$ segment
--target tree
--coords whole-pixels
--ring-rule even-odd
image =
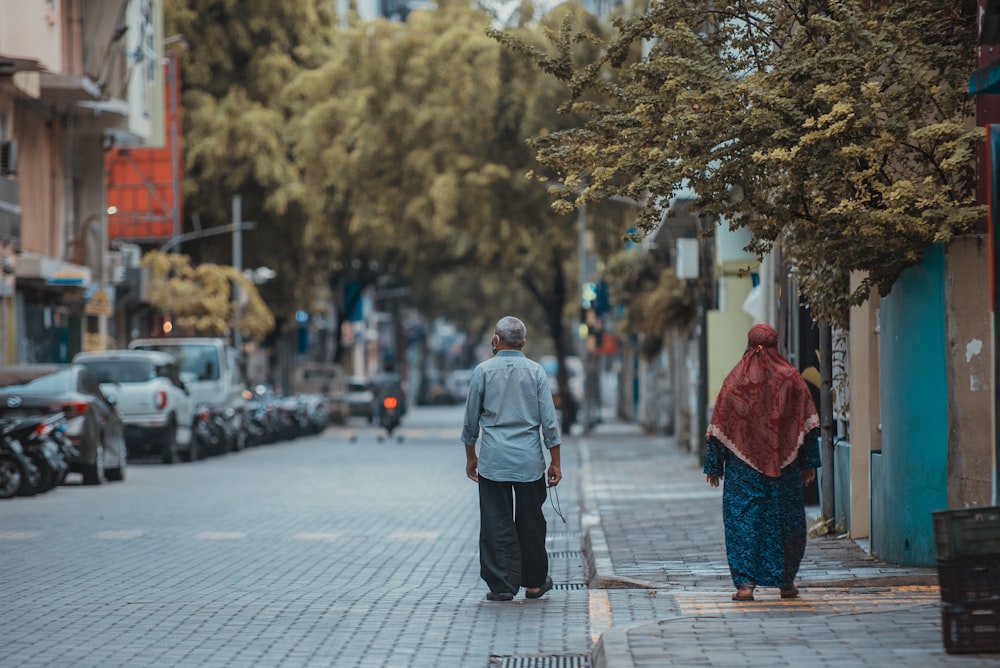
[[[233,0],[165,0],[166,34],[183,36],[185,47],[182,52],[184,147],[184,194],[189,230],[193,219],[208,227],[230,224],[232,196],[242,196],[244,217],[257,223],[254,230],[244,234],[243,263],[248,266],[268,265],[277,271],[276,280],[263,288],[280,315],[286,317],[297,310],[311,306],[316,271],[307,262],[304,233],[307,204],[299,170],[289,149],[288,118],[279,100],[283,89],[302,69],[318,66],[333,36],[333,3],[314,0],[246,3]],[[184,249],[200,262],[231,264],[230,238],[214,237],[188,243]]]
[[[612,293],[623,308],[624,315],[618,325],[625,334],[641,334],[639,350],[643,357],[651,360],[662,352],[665,338],[672,331],[677,331],[684,335],[688,334],[695,324],[697,316],[696,296],[687,282],[676,277],[673,268],[667,267],[663,259],[641,247],[618,253],[608,260],[604,273]]]
[[[256,220],[258,229],[246,235],[248,263],[265,262],[278,270],[281,292],[265,291],[282,314],[308,306],[317,294],[388,280],[404,283],[424,314],[468,317],[478,330],[508,312],[523,313],[534,331],[549,335],[561,357],[570,351],[569,318],[576,318],[577,216],[552,210],[549,189],[555,176],[542,169],[527,141],[533,136],[569,127],[573,118],[556,114],[557,101],[566,94],[529,63],[515,57],[484,32],[494,16],[465,2],[444,1],[435,10],[410,12],[406,22],[350,20],[337,27],[320,3],[299,0],[265,16],[266,2],[237,11],[234,1],[173,0],[171,26],[195,44],[185,57],[185,194],[204,220],[217,224],[228,222],[230,195],[241,192],[247,217]],[[616,249],[627,226],[625,206],[596,204],[588,210],[587,224],[601,255]],[[545,39],[524,6],[517,32],[538,45]],[[225,258],[224,242],[205,241],[196,246],[198,260]],[[593,18],[567,6],[587,25],[599,30]]]
[[[571,65],[573,45],[595,36],[567,21],[545,50],[511,37],[508,42],[572,89],[563,110],[589,114],[588,121],[534,140],[540,162],[559,173],[562,182],[575,188],[585,183],[581,196],[564,197],[555,204],[560,210],[617,195],[646,200],[638,226],[644,233],[656,228],[677,192],[688,186],[697,192],[699,212],[751,229],[753,250],[764,255],[774,244],[781,247],[814,314],[827,321],[846,324],[849,306],[863,303],[875,288],[885,296],[902,270],[918,262],[927,247],[968,231],[985,211],[975,204],[973,156],[982,131],[968,123],[973,106],[964,84],[975,63],[976,3],[969,0],[920,0],[868,2],[856,0],[774,2],[747,0],[721,4],[695,0],[657,3],[640,16],[615,21],[618,33],[585,68]],[[852,271],[866,277],[853,293],[848,283]]]
[[[246,340],[261,341],[275,325],[273,315],[261,298],[253,282],[231,266],[204,263],[193,267],[188,256],[154,251],[146,254],[141,263],[150,270],[150,304],[171,317],[176,332],[192,335],[225,336],[236,326]],[[242,293],[244,299],[236,299],[234,293]]]
[[[463,2],[443,2],[433,11],[412,12],[405,24],[377,20],[340,30],[323,65],[301,73],[285,92],[285,102],[295,120],[293,149],[311,205],[306,243],[332,267],[347,268],[356,260],[403,278],[425,313],[471,318],[478,328],[486,321],[490,328],[502,313],[491,309],[510,304],[538,314],[560,358],[569,352],[570,336],[565,324],[576,306],[577,218],[551,210],[549,188],[527,142],[530,137],[568,125],[555,111],[560,94],[543,74],[484,34],[492,16]],[[619,204],[589,218],[596,239],[618,244],[625,226],[623,208]],[[525,26],[518,32],[541,44],[542,31]],[[444,278],[448,274],[473,278],[462,283]],[[468,295],[476,297],[479,314],[473,314]]]

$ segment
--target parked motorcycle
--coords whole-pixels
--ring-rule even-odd
[[[218,422],[215,411],[210,404],[201,404],[196,408],[193,429],[193,439],[190,460],[194,461],[208,454],[220,454],[224,452],[226,447],[225,435]]]
[[[33,465],[26,473],[24,481],[18,494],[28,496],[48,491],[63,482],[70,469],[70,460],[75,450],[63,433],[66,419],[62,413],[57,414],[31,416],[6,420],[1,423],[0,430],[4,438],[18,442],[21,446],[23,454]]]
[[[37,475],[35,465],[25,456],[20,442],[15,439],[10,439],[0,435],[0,499],[8,499],[17,495],[24,485],[29,476]]]

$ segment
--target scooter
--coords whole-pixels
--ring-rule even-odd
[[[393,395],[387,395],[382,400],[382,404],[379,416],[379,426],[386,430],[387,434],[391,438],[394,430],[400,425],[401,419],[399,408],[399,402],[397,397]],[[398,436],[396,440],[403,441],[402,436]],[[383,437],[379,436],[377,440],[381,441]]]
[[[4,423],[2,429],[3,437],[20,443],[24,457],[34,466],[26,472],[26,476],[18,495],[29,496],[48,491],[60,484],[65,478],[69,470],[69,460],[74,450],[62,433],[66,422],[62,413],[51,415],[40,415],[11,420]]]
[[[211,405],[203,403],[196,408],[193,427],[193,436],[189,453],[186,458],[190,461],[195,461],[206,455],[216,455],[224,453],[227,448],[226,435],[217,414]]]
[[[22,447],[19,441],[0,435],[0,499],[8,499],[17,495],[21,491],[29,477],[38,475],[37,468],[24,454]]]

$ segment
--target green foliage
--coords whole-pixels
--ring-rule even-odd
[[[261,341],[274,327],[274,317],[261,298],[254,284],[233,267],[205,263],[193,267],[188,256],[154,251],[144,255],[142,264],[150,270],[150,304],[172,317],[176,333],[219,336],[228,335],[236,325],[238,316],[239,329],[245,340]],[[234,298],[234,284],[245,296],[245,305],[239,306]]]
[[[244,236],[244,266],[268,265],[278,271],[277,285],[262,288],[280,318],[332,295],[349,280],[371,284],[384,279],[407,285],[411,301],[427,316],[446,316],[474,331],[489,327],[504,313],[524,314],[537,342],[547,334],[561,345],[569,344],[566,320],[577,317],[578,220],[574,212],[553,211],[549,189],[555,180],[537,161],[529,139],[572,127],[583,118],[556,112],[568,91],[486,34],[493,16],[464,2],[442,2],[432,11],[412,11],[406,22],[350,20],[338,26],[321,0],[272,1],[168,0],[168,32],[181,32],[191,46],[184,56],[185,190],[187,212],[197,212],[204,226],[228,224],[232,194],[242,194],[244,216],[258,225]],[[618,204],[594,203],[584,220],[601,256],[618,248],[631,208]],[[526,43],[544,45],[544,31],[567,15],[596,31],[599,26],[577,8],[564,7],[538,25],[528,4],[521,8],[516,34]],[[229,257],[227,237],[199,240],[184,248],[201,262],[222,263]],[[595,43],[580,43],[576,57],[580,62],[597,54]]]
[[[567,127],[574,120],[555,111],[563,91],[524,60],[515,58],[485,33],[492,16],[464,3],[442,3],[436,10],[413,12],[405,24],[380,20],[340,29],[323,65],[301,73],[285,90],[283,98],[291,124],[291,149],[309,196],[309,222],[304,234],[317,264],[346,268],[355,260],[377,264],[386,272],[404,279],[425,314],[448,316],[473,330],[509,311],[537,313],[550,337],[567,340],[563,325],[576,303],[577,218],[551,210],[549,188],[527,140],[541,133]],[[621,205],[606,215],[589,217],[589,225],[597,239],[619,239],[624,226]],[[536,44],[545,41],[540,29],[522,28],[517,33]]]
[[[721,5],[700,0],[681,0],[653,5],[644,15],[617,21],[618,34],[587,67],[572,66],[575,45],[593,40],[593,33],[566,21],[545,51],[507,34],[505,41],[531,56],[535,63],[571,88],[564,110],[589,114],[588,121],[538,137],[533,144],[542,163],[557,172],[568,187],[586,184],[582,197],[564,197],[556,203],[558,210],[619,195],[646,201],[639,227],[646,232],[657,227],[674,194],[689,186],[697,192],[700,211],[752,231],[752,249],[762,255],[778,244],[798,279],[804,297],[819,318],[844,324],[850,305],[864,303],[874,288],[886,295],[901,271],[919,261],[928,244],[944,243],[969,229],[984,212],[974,199],[974,152],[982,131],[969,123],[973,105],[964,85],[975,64],[976,4],[957,0],[901,0],[881,2],[800,0],[784,3],[742,0]],[[866,277],[852,294],[847,286],[852,271]]]
[[[624,334],[641,334],[641,353],[647,357],[655,357],[662,349],[664,340],[672,330],[686,335],[695,324],[697,313],[696,299],[687,282],[677,278],[672,268],[665,268],[664,260],[643,249],[638,248],[620,252],[609,259],[603,273],[614,301],[624,307],[624,316],[617,325]]]
[[[269,266],[277,271],[277,280],[266,288],[280,315],[287,316],[309,303],[316,272],[305,259],[304,236],[308,196],[301,182],[298,166],[289,154],[288,118],[280,104],[280,96],[288,82],[304,69],[318,65],[333,35],[332,3],[319,0],[255,1],[219,0],[165,0],[166,35],[180,35],[184,40],[181,65],[183,117],[185,224],[189,232],[198,224],[205,228],[230,224],[232,196],[241,194],[244,219],[256,222],[256,229],[244,233],[243,262],[244,266]],[[218,235],[189,242],[183,248],[200,262],[217,263],[232,262],[230,237]]]

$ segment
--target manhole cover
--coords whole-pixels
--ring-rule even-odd
[[[522,655],[502,656],[492,655],[489,661],[488,668],[592,668],[592,663],[589,655]]]

